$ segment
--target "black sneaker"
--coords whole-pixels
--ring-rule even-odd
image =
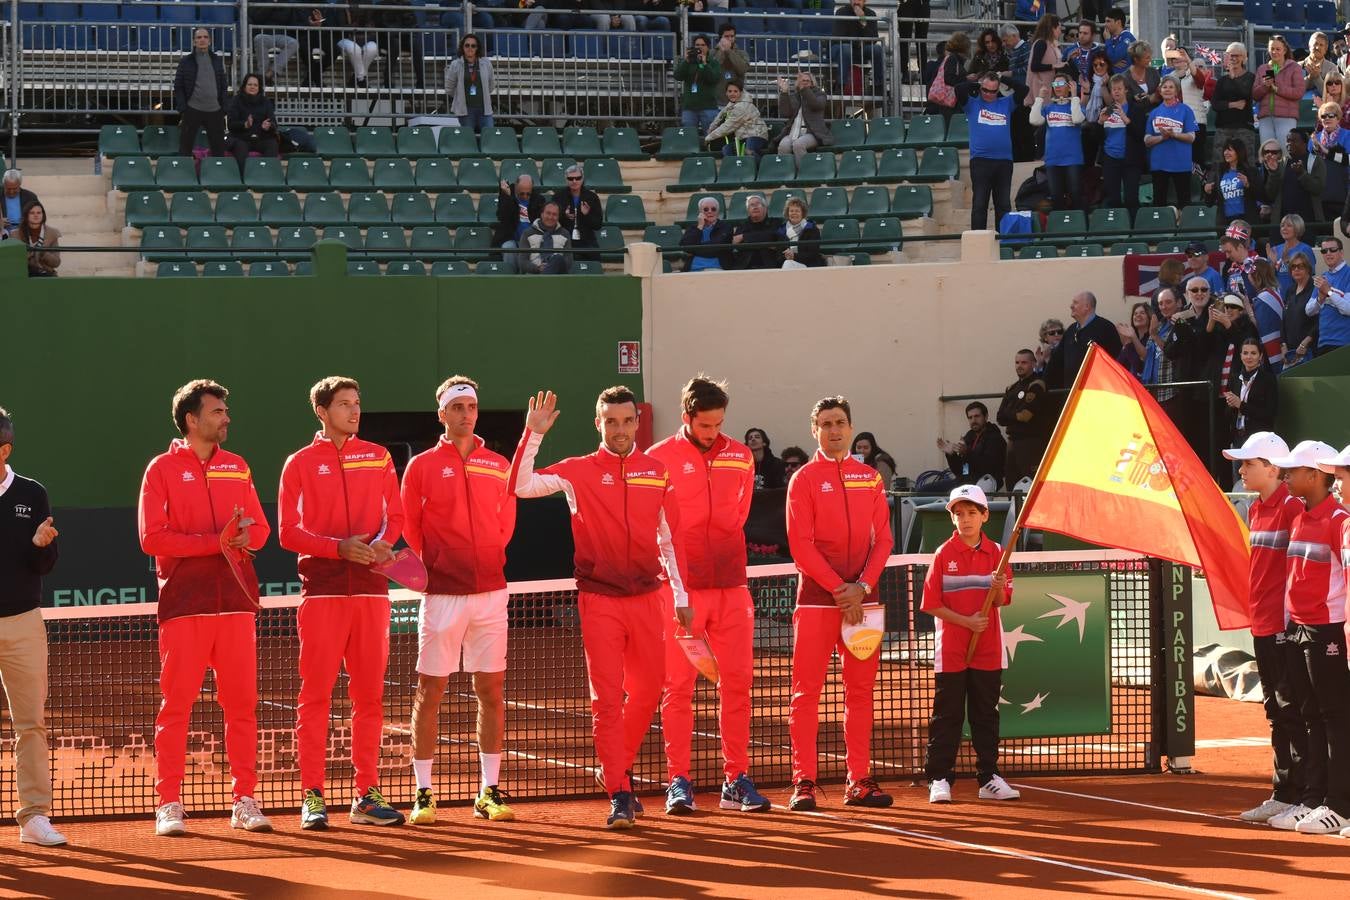
[[[816,794],[818,787],[814,782],[808,779],[802,779],[796,783],[788,805],[791,811],[814,811],[816,807]]]

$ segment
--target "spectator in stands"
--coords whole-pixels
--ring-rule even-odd
[[[970,130],[969,153],[969,170],[972,188],[971,230],[983,230],[987,227],[989,202],[993,200],[996,226],[1011,209],[1011,184],[1014,157],[1013,126],[1015,111],[1025,109],[1023,102],[1028,87],[1007,76],[998,77],[992,72],[985,72],[978,81],[960,86],[957,90],[957,107],[968,116]],[[1000,95],[1000,83],[1013,91],[1008,95]]]
[[[1151,320],[1148,352],[1141,378],[1144,384],[1157,387],[1153,394],[1158,403],[1176,426],[1185,434],[1189,424],[1187,397],[1181,389],[1161,387],[1186,379],[1178,366],[1175,333],[1175,320],[1181,308],[1176,292],[1170,288],[1159,292],[1156,298],[1160,313]],[[1208,294],[1208,285],[1199,285],[1199,279],[1192,279],[1198,290],[1202,288]]]
[[[338,21],[342,29],[342,38],[336,43],[345,58],[350,69],[351,84],[357,88],[366,87],[369,68],[379,56],[379,47],[369,30],[375,23],[372,11],[362,8],[359,0],[349,0],[338,13]]]
[[[850,453],[862,457],[862,462],[876,470],[881,476],[884,490],[890,490],[896,473],[896,465],[892,456],[879,447],[873,434],[869,430],[855,434]]]
[[[1323,274],[1315,278],[1316,290],[1305,306],[1305,314],[1310,317],[1316,317],[1318,333],[1315,356],[1321,356],[1330,351],[1350,344],[1350,293],[1350,266],[1346,265],[1343,252],[1343,243],[1340,238],[1334,236],[1321,239],[1319,249],[1327,268]]]
[[[732,265],[732,231],[730,225],[719,217],[720,205],[716,199],[704,196],[699,202],[699,215],[697,220],[687,228],[679,243],[685,250],[685,272],[730,269]]]
[[[716,21],[715,16],[727,12],[730,7],[730,0],[679,0],[680,5],[686,6],[690,9],[689,24],[689,33],[700,33],[707,34],[714,32]]]
[[[541,30],[546,28],[556,31],[588,30],[594,25],[590,14],[580,11],[585,7],[591,6],[581,0],[539,0],[534,5],[536,11],[527,17],[525,28]]]
[[[1116,360],[1137,378],[1141,378],[1147,354],[1147,344],[1151,330],[1152,320],[1152,309],[1149,303],[1139,302],[1131,306],[1130,323],[1117,323],[1117,330],[1123,346]],[[1176,291],[1172,286],[1160,288],[1154,299],[1164,291]]]
[[[1270,144],[1263,143],[1263,162],[1267,170],[1264,187],[1263,198],[1270,209],[1271,222],[1278,222],[1287,214],[1294,213],[1299,215],[1307,222],[1323,222],[1322,196],[1326,178],[1326,165],[1320,157],[1310,155],[1308,151],[1308,133],[1300,128],[1292,128],[1286,136],[1287,157],[1283,160],[1265,153]]]
[[[559,220],[559,207],[554,201],[544,203],[540,215],[524,233],[521,239],[522,248],[528,250],[521,271],[526,274],[567,274],[571,269],[571,255],[566,252],[571,246],[571,239]]]
[[[1339,70],[1335,62],[1328,57],[1329,43],[1326,33],[1315,31],[1308,36],[1308,54],[1300,63],[1306,83],[1313,86],[1316,92],[1327,78],[1334,74],[1339,74]]]
[[[603,227],[603,208],[599,197],[594,191],[585,186],[583,165],[573,163],[565,172],[566,187],[556,192],[552,200],[560,208],[562,225],[568,231],[573,248],[598,248],[597,232]],[[584,260],[599,261],[599,253],[578,253],[572,258]]]
[[[1171,315],[1162,355],[1171,364],[1166,379],[1160,378],[1154,384],[1167,384],[1204,379],[1210,352],[1210,334],[1207,329],[1212,297],[1208,283],[1193,277],[1186,284],[1186,305]],[[1202,459],[1207,459],[1207,409],[1209,392],[1184,387],[1170,397],[1171,403],[1163,403],[1163,407]],[[1167,315],[1168,306],[1159,299],[1160,314]]]
[[[991,72],[998,76],[1011,70],[1009,58],[996,29],[989,28],[981,31],[976,48],[971,58],[968,77],[974,80],[985,73]]]
[[[877,17],[874,11],[867,7],[866,0],[851,0],[850,4],[838,6],[834,11],[833,36],[838,39],[833,42],[829,52],[831,62],[836,66],[837,78],[836,87],[841,94],[855,96],[862,92],[853,90],[852,68],[856,60],[862,66],[870,56],[873,72],[873,94],[885,96],[885,52],[879,40]]]
[[[1209,166],[1205,154],[1208,112],[1210,105],[1205,95],[1212,90],[1207,62],[1201,57],[1191,58],[1173,36],[1171,48],[1165,50],[1165,65],[1160,74],[1164,76],[1171,74],[1177,79],[1180,86],[1182,102],[1191,109],[1196,121],[1196,137],[1192,144],[1192,160],[1194,173],[1201,176]]]
[[[1103,30],[1104,38],[1103,46],[1111,63],[1112,74],[1123,74],[1131,64],[1130,48],[1137,40],[1134,35],[1125,28],[1126,13],[1117,8],[1113,8],[1106,12]]]
[[[1159,89],[1161,78],[1160,71],[1152,67],[1153,53],[1151,45],[1142,41],[1138,41],[1130,46],[1131,65],[1122,73],[1126,79],[1129,93],[1133,101],[1146,113],[1152,110],[1161,100]]]
[[[778,244],[778,222],[767,216],[767,208],[764,198],[758,194],[752,194],[745,200],[747,219],[732,229],[732,242],[735,247],[732,266],[737,269],[772,269],[781,267],[783,256]]]
[[[1064,72],[1065,66],[1062,60],[1059,47],[1062,34],[1062,25],[1058,16],[1047,14],[1040,17],[1033,34],[1026,82],[1029,93],[1023,102],[1029,107],[1050,88],[1053,79]]]
[[[1285,303],[1282,327],[1282,355],[1286,369],[1310,359],[1317,342],[1317,319],[1308,316],[1306,308],[1316,288],[1313,279],[1315,265],[1311,253],[1307,255],[1300,253],[1293,256],[1289,262],[1288,267],[1293,283],[1291,287],[1282,293]]]
[[[810,457],[802,448],[793,445],[782,450],[781,459],[784,469],[785,482],[802,466],[808,462]]]
[[[1071,301],[1070,312],[1073,322],[1066,330],[1062,339],[1052,352],[1047,368],[1046,377],[1047,383],[1052,389],[1071,387],[1086,356],[1090,344],[1097,343],[1114,359],[1119,355],[1121,348],[1120,337],[1114,325],[1096,314],[1097,300],[1094,294],[1085,291],[1075,295]]]
[[[938,449],[945,455],[948,467],[952,473],[957,484],[974,484],[986,475],[994,479],[996,485],[1002,484],[1006,462],[1006,443],[997,426],[990,422],[987,406],[983,402],[975,401],[967,405],[965,413],[970,428],[958,442],[954,443],[939,437],[936,442]]]
[[[969,36],[964,32],[958,31],[951,36],[944,46],[942,58],[934,78],[934,84],[927,93],[929,100],[924,110],[929,115],[941,114],[948,123],[956,110],[957,96],[955,92],[956,88],[968,82],[967,66],[971,51]]]
[[[1056,210],[1079,209],[1083,207],[1081,185],[1084,159],[1081,131],[1084,115],[1079,98],[1067,77],[1060,74],[1036,99],[1031,109],[1030,122],[1033,127],[1044,127],[1046,132],[1044,161],[1050,189],[1050,196]]]
[[[1007,73],[1013,83],[1026,89],[1031,49],[1031,44],[1023,39],[1018,27],[1010,23],[1001,27],[1000,35],[1009,57],[1010,68]],[[1027,161],[1035,158],[1034,133],[1029,123],[1030,106],[1019,99],[1015,107],[1011,123],[1015,161]]]
[[[769,437],[763,429],[753,426],[745,432],[744,443],[751,450],[755,466],[755,489],[769,489],[786,487],[786,476],[784,462],[773,454]]]
[[[782,268],[822,267],[827,265],[820,248],[820,230],[807,216],[807,206],[804,200],[794,197],[786,202],[783,222],[778,226],[776,234],[779,244],[784,246]]]
[[[1287,135],[1298,124],[1299,106],[1305,91],[1304,70],[1292,60],[1289,44],[1282,35],[1273,35],[1268,43],[1268,61],[1256,69],[1253,94],[1257,110],[1259,135],[1263,141],[1269,139],[1284,142]]]
[[[996,416],[996,422],[1007,431],[1007,442],[1005,472],[1006,487],[1009,491],[1024,477],[1033,476],[1045,450],[1054,425],[1053,405],[1044,380],[1035,373],[1036,355],[1029,349],[1022,349],[1015,354],[1014,365],[1017,380],[1006,389]]]
[[[199,127],[206,130],[211,156],[224,156],[226,81],[224,65],[220,55],[212,51],[210,32],[205,28],[196,28],[193,32],[193,51],[180,58],[174,81],[174,94],[180,117],[179,155],[191,156]]]
[[[415,88],[425,88],[425,60],[422,36],[415,13],[409,6],[409,0],[365,0],[379,6],[404,8],[377,9],[371,12],[373,24],[384,30],[378,31],[374,34],[379,50],[386,58],[384,83],[386,87],[392,87],[393,72],[398,66],[399,56],[405,49],[411,54]]]
[[[1324,161],[1326,176],[1321,198],[1324,212],[1341,210],[1345,205],[1347,194],[1347,165],[1350,161],[1350,131],[1341,127],[1343,112],[1341,106],[1332,100],[1322,103],[1318,111],[1319,128],[1312,136],[1309,147],[1310,151]]]
[[[1222,304],[1210,305],[1208,323],[1210,356],[1206,363],[1203,379],[1212,387],[1204,395],[1204,436],[1192,446],[1207,464],[1216,481],[1222,482],[1231,476],[1231,468],[1222,459],[1216,446],[1209,441],[1209,404],[1214,403],[1220,429],[1222,429],[1222,414],[1227,409],[1223,399],[1235,371],[1241,369],[1240,350],[1246,340],[1259,340],[1246,308],[1247,300],[1239,295],[1230,293],[1224,296]],[[1202,429],[1196,428],[1197,437]]]
[[[1074,67],[1074,75],[1077,81],[1090,81],[1092,74],[1091,62],[1094,52],[1105,49],[1095,40],[1096,26],[1091,20],[1084,18],[1077,26],[1075,30],[1076,41],[1062,54],[1065,62]],[[1109,58],[1107,64],[1109,70]]]
[[[828,99],[824,91],[815,85],[814,78],[809,72],[801,71],[796,77],[795,89],[790,90],[787,78],[779,77],[777,83],[779,94],[779,116],[785,120],[782,128],[770,138],[769,145],[782,155],[792,153],[799,164],[808,152],[834,144],[834,138],[826,121]]]
[[[237,160],[242,178],[244,174],[246,161],[252,151],[264,157],[276,157],[279,153],[279,147],[273,102],[266,96],[260,76],[255,73],[248,73],[244,78],[238,90],[228,103],[226,115],[228,130],[226,145],[228,150]]]
[[[928,64],[927,42],[929,31],[929,21],[932,17],[931,0],[897,0],[897,36],[901,78],[907,83],[910,79],[910,70],[909,65],[911,41],[915,50],[918,70],[921,75],[926,71]]]
[[[1251,250],[1252,236],[1249,224],[1242,220],[1233,220],[1220,239],[1220,248],[1225,257],[1220,270],[1224,286],[1222,290],[1214,292],[1212,296],[1216,302],[1225,292],[1237,293],[1245,296],[1254,296],[1255,289],[1249,277],[1252,270],[1252,254]]]
[[[710,56],[708,38],[703,35],[697,35],[692,39],[690,48],[686,56],[675,64],[674,76],[676,81],[681,84],[681,124],[686,127],[697,127],[700,134],[706,134],[717,114],[717,94],[721,80],[720,66]]]
[[[30,277],[55,277],[61,262],[60,254],[58,250],[60,234],[59,230],[47,224],[47,217],[44,206],[36,200],[27,204],[22,210],[19,228],[14,232],[13,236],[28,246],[28,273]]]
[[[645,14],[635,17],[639,30],[646,32],[672,32],[672,23],[677,11],[676,0],[633,0],[631,7],[636,12]]]
[[[249,25],[258,30],[253,39],[255,61],[262,65],[264,82],[268,85],[276,84],[276,73],[285,71],[291,59],[300,48],[300,42],[291,30],[305,23],[307,14],[296,9],[293,5],[249,6]],[[275,56],[269,55],[272,50],[277,51]],[[272,32],[269,27],[277,29]]]
[[[726,139],[722,147],[722,156],[752,155],[757,159],[764,154],[768,143],[768,130],[752,98],[744,92],[741,83],[734,82],[725,85],[726,105],[717,115],[703,140],[710,144],[718,140]]]
[[[495,87],[493,68],[490,60],[481,55],[482,46],[477,35],[471,33],[465,35],[460,42],[459,55],[447,65],[445,79],[451,114],[464,126],[472,128],[476,133],[494,126],[494,114],[492,99]]]
[[[2,179],[3,191],[0,197],[0,230],[8,234],[18,229],[23,221],[23,210],[30,204],[38,202],[38,198],[35,193],[22,187],[22,173],[16,167],[5,171]]]
[[[727,90],[729,85],[733,83],[740,85],[743,91],[749,67],[749,61],[743,50],[736,46],[736,27],[728,21],[720,27],[718,44],[712,51],[712,57],[721,69],[721,79],[717,87],[717,101],[720,106],[728,103]]]
[[[1237,139],[1229,139],[1223,148],[1222,165],[1211,170],[1202,187],[1206,201],[1216,207],[1220,229],[1225,229],[1232,219],[1253,220],[1257,219],[1260,194],[1260,178],[1247,159],[1245,143]]]
[[[466,26],[461,6],[453,6],[441,14],[440,23],[443,28],[463,33],[478,32],[487,32],[497,27],[497,23],[492,14],[484,11],[485,5],[475,4],[470,28]],[[525,12],[529,11],[522,21],[519,17],[512,17],[504,13],[499,14],[504,27],[523,27],[529,29],[542,29],[546,26],[547,13],[537,11],[539,7],[537,0],[518,0],[520,11]]]
[[[1274,267],[1268,259],[1257,257],[1253,262],[1251,278],[1254,293],[1246,297],[1245,315],[1263,344],[1263,354],[1277,375],[1283,369],[1283,360],[1281,345],[1281,336],[1283,327],[1284,305]]]
[[[1314,93],[1314,106],[1320,110],[1322,105],[1327,102],[1335,103],[1342,109],[1342,117],[1339,124],[1342,129],[1350,126],[1350,109],[1345,101],[1344,76],[1338,71],[1326,77],[1321,87],[1320,94]],[[1323,127],[1319,116],[1319,121],[1314,130],[1320,132]]]
[[[1289,264],[1300,253],[1309,261],[1315,259],[1314,251],[1303,239],[1305,228],[1304,220],[1298,214],[1287,214],[1280,219],[1279,234],[1282,240],[1278,242],[1272,240],[1267,246],[1267,257],[1274,267],[1282,296],[1288,296],[1294,286],[1294,280],[1289,270]]]
[[[1098,120],[1104,131],[1102,162],[1103,203],[1110,208],[1126,208],[1132,219],[1139,206],[1139,186],[1147,164],[1147,151],[1144,144],[1144,135],[1147,122],[1147,109],[1131,97],[1128,79],[1123,75],[1113,75],[1109,81],[1110,101],[1099,113]]]
[[[1063,322],[1055,318],[1045,320],[1040,326],[1038,333],[1038,341],[1035,352],[1036,366],[1034,371],[1038,376],[1043,377],[1048,367],[1050,359],[1055,348],[1062,340],[1065,330]]]
[[[503,180],[500,184],[497,207],[497,221],[491,238],[494,246],[510,250],[520,247],[523,236],[533,222],[541,218],[545,198],[533,190],[533,178],[527,174],[520,174],[512,185]],[[508,270],[520,270],[524,254],[509,252],[502,255]]]
[[[1102,111],[1111,103],[1109,61],[1101,48],[1094,51],[1089,59],[1089,75],[1078,82],[1078,89],[1084,116],[1084,123],[1081,130],[1084,161],[1087,166],[1096,166],[1104,143],[1105,133],[1101,118]]]
[[[1278,394],[1275,373],[1265,360],[1259,341],[1249,337],[1240,345],[1240,365],[1234,366],[1222,397],[1227,407],[1230,423],[1231,446],[1240,447],[1251,434],[1260,431],[1270,431],[1274,429],[1278,405]]]
[[[1156,300],[1157,291],[1166,288],[1176,289],[1180,293],[1180,289],[1183,282],[1187,277],[1187,267],[1183,261],[1173,256],[1169,256],[1160,263],[1158,271],[1158,289],[1154,291],[1154,299]]]
[[[1241,140],[1246,147],[1249,160],[1256,157],[1256,134],[1253,127],[1254,111],[1253,93],[1256,75],[1246,69],[1248,56],[1246,47],[1239,42],[1229,43],[1224,56],[1224,74],[1218,78],[1211,96],[1211,104],[1215,117],[1214,162],[1221,161],[1222,149],[1229,140]]]
[[[1168,206],[1169,191],[1175,195],[1177,208],[1190,204],[1192,168],[1191,145],[1196,138],[1196,123],[1194,113],[1181,100],[1181,89],[1176,77],[1169,76],[1162,79],[1159,87],[1162,103],[1149,112],[1144,142],[1150,148],[1149,161],[1153,176],[1153,203],[1157,206]]]
[[[613,11],[589,14],[589,18],[594,29],[600,31],[610,31],[619,30],[633,32],[638,29],[634,15],[627,11],[619,12],[628,8],[625,0],[609,0],[608,4],[585,4],[589,6],[599,6],[603,7],[612,4]]]
[[[1186,271],[1183,277],[1183,281],[1187,281],[1191,278],[1197,276],[1205,278],[1213,293],[1220,293],[1225,289],[1222,277],[1219,272],[1209,265],[1209,251],[1205,244],[1199,241],[1192,241],[1185,249],[1186,261],[1185,259]],[[1178,291],[1179,296],[1185,291]]]

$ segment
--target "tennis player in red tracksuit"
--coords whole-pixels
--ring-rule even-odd
[[[811,412],[812,432],[820,447],[814,458],[795,473],[787,489],[787,532],[790,551],[800,575],[795,613],[790,718],[794,788],[789,808],[808,812],[816,807],[818,708],[832,653],[837,649],[841,657],[845,695],[845,732],[849,786],[844,797],[846,805],[888,807],[893,799],[881,790],[871,772],[870,746],[873,717],[873,689],[881,651],[862,661],[848,652],[840,634],[843,622],[861,622],[863,601],[873,592],[892,548],[890,514],[879,473],[850,457],[853,430],[850,405],[843,397],[827,397],[818,402]]]
[[[215,671],[218,699],[224,713],[226,750],[233,782],[232,827],[264,832],[272,827],[255,804],[257,736],[256,708],[258,703],[255,614],[259,596],[250,554],[264,545],[270,533],[245,460],[220,447],[228,432],[227,389],[213,381],[197,379],[178,389],[173,400],[173,418],[183,438],[173,441],[166,452],[152,459],[144,475],[138,503],[139,538],[143,551],[155,557],[158,593],[161,706],[156,720],[155,745],[159,802],[156,817],[156,834],[175,835],[186,833],[181,795],[189,719],[208,667]],[[238,533],[228,548],[238,556],[241,578],[236,578],[222,548],[221,533],[237,517]]]
[[[299,554],[298,567],[302,583],[302,602],[298,614],[300,687],[297,732],[300,773],[305,796],[301,812],[302,828],[322,830],[329,825],[323,795],[332,691],[341,667],[345,664],[352,707],[351,751],[357,794],[349,818],[356,824],[401,825],[405,817],[386,802],[379,791],[377,766],[383,729],[383,692],[389,645],[390,609],[387,578],[370,566],[392,560],[392,546],[401,535],[403,516],[397,476],[389,453],[383,447],[357,438],[360,416],[359,385],[352,379],[330,376],[311,389],[311,403],[323,426],[310,445],[289,456],[282,470],[278,513],[281,546]]]
[[[724,385],[701,376],[692,379],[681,392],[683,427],[676,434],[652,447],[648,454],[666,464],[679,506],[679,532],[688,565],[686,586],[695,612],[691,633],[706,638],[718,662],[721,736],[725,775],[720,801],[720,808],[751,812],[767,811],[772,803],[758,792],[748,775],[754,631],[754,606],[747,587],[744,529],[754,490],[754,460],[748,447],[720,433],[729,400]],[[683,814],[694,810],[694,788],[689,774],[693,725],[692,697],[697,675],[675,637],[685,629],[677,628],[673,613],[666,618],[666,672],[661,714],[669,777],[666,813]]]
[[[579,614],[592,702],[593,734],[604,787],[612,802],[607,828],[631,828],[641,809],[634,795],[630,767],[651,724],[664,682],[664,624],[672,592],[675,611],[685,629],[692,625],[693,615],[681,576],[683,569],[678,539],[678,509],[665,465],[635,448],[638,414],[635,396],[627,387],[615,386],[600,393],[595,424],[602,437],[602,447],[587,456],[568,458],[537,472],[533,467],[542,438],[557,418],[556,398],[550,391],[531,398],[524,433],[514,459],[512,488],[519,497],[539,497],[563,491],[571,511]]]

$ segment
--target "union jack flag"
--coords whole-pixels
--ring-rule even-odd
[[[1222,61],[1222,54],[1218,51],[1211,48],[1203,44],[1197,43],[1194,48],[1196,55],[1205,59],[1212,65],[1217,66],[1221,65]]]

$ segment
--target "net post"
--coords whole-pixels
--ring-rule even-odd
[[[1166,770],[1176,774],[1192,774],[1191,762],[1195,752],[1195,697],[1192,663],[1193,648],[1192,575],[1191,568],[1157,560],[1150,560],[1152,587],[1150,601],[1154,647],[1153,655],[1154,751],[1160,761],[1166,756]]]

